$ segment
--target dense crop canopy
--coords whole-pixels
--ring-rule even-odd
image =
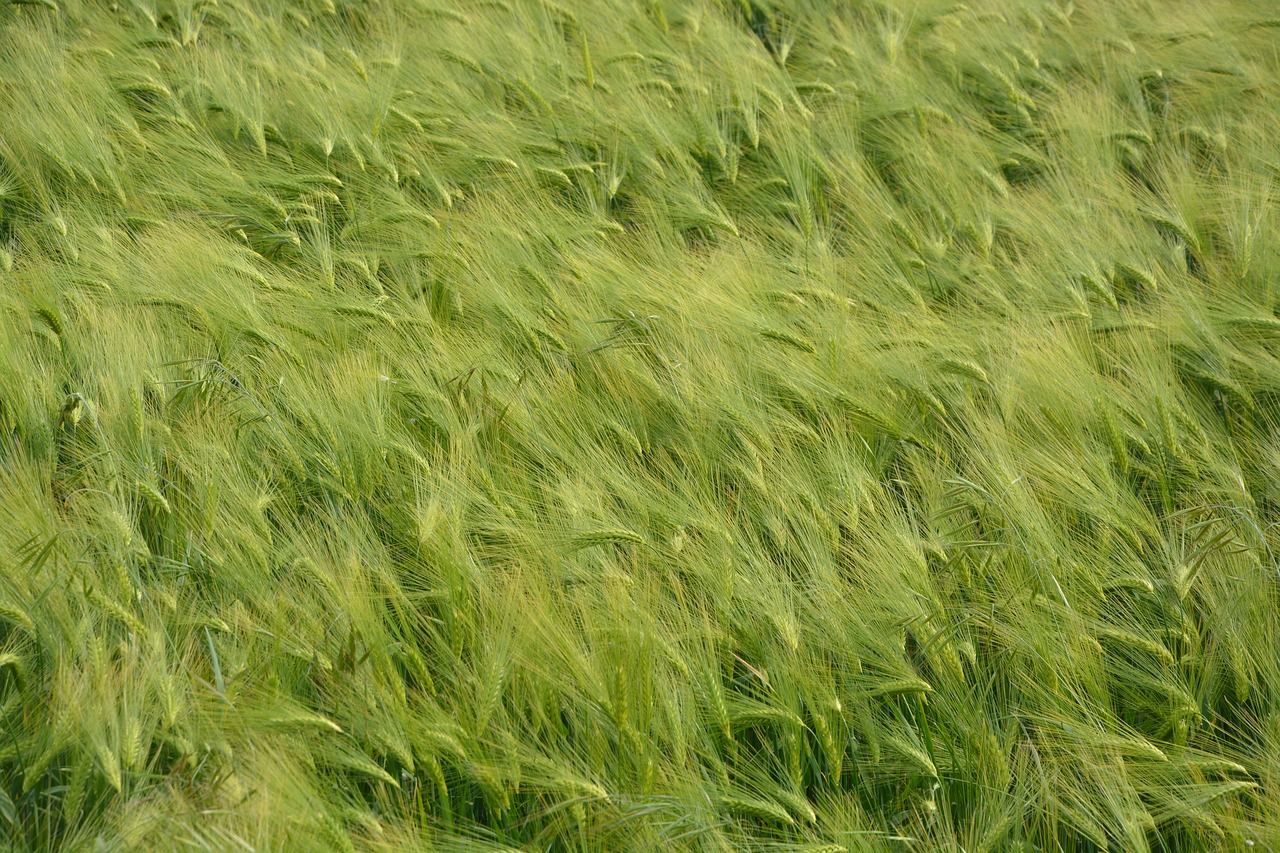
[[[0,842],[15,850],[482,851],[1143,851],[1280,847],[1280,60],[1280,12],[1259,0],[29,0],[0,5]]]

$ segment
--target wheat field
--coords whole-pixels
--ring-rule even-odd
[[[1056,852],[1280,849],[1280,8],[1267,0],[29,0],[0,4],[0,849],[16,851],[445,851]]]

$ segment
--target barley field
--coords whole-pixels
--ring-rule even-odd
[[[14,0],[0,5],[0,851],[706,852],[1280,850],[1280,7],[1269,0]]]

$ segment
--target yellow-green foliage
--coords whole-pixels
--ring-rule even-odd
[[[1280,17],[1259,0],[28,0],[0,5],[0,847],[13,850],[490,851],[1190,850],[1280,847],[1280,252]]]

